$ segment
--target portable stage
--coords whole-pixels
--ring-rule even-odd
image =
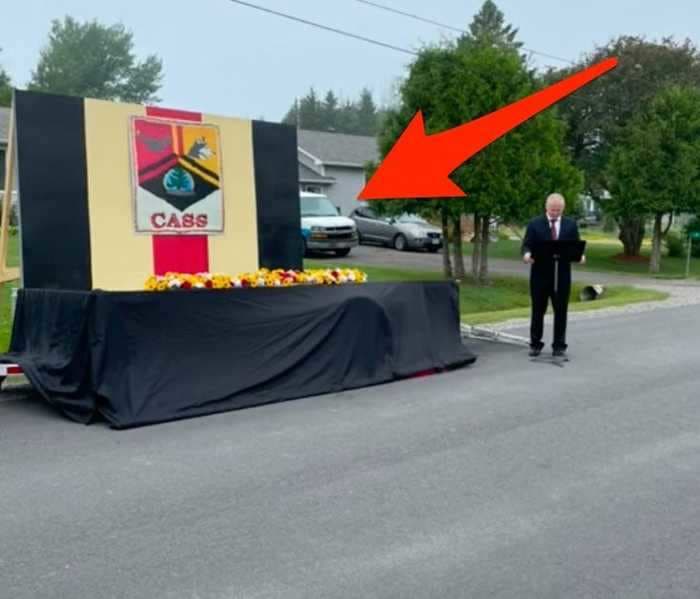
[[[119,429],[377,384],[472,363],[476,358],[461,344],[458,289],[452,282],[337,285],[143,292],[145,280],[152,274],[214,272],[235,274],[262,268],[300,269],[302,264],[295,128],[282,125],[76,98],[16,91],[14,104],[15,134],[7,153],[16,152],[19,188],[22,287],[18,296],[10,350],[0,361],[19,365],[37,392],[71,418],[86,423],[100,416]]]

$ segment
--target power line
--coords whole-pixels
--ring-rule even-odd
[[[415,55],[419,53],[408,49],[396,46],[377,40],[335,28],[311,21],[285,13],[277,11],[248,2],[240,0],[228,0],[231,2],[252,8],[264,12],[324,30],[379,46],[408,54]]]
[[[357,2],[409,18],[437,26],[446,29],[462,34],[468,33],[465,30],[418,15],[368,0],[356,0]],[[574,61],[564,58],[523,47],[523,49],[530,53],[571,64],[575,64]]]
[[[358,2],[390,12],[414,19],[423,22],[454,31],[458,33],[465,33],[465,31],[456,27],[442,23],[411,13],[366,0],[355,0]]]

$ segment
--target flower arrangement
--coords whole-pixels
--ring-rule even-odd
[[[255,287],[286,287],[300,285],[334,285],[363,283],[367,281],[367,274],[357,269],[314,269],[303,271],[299,271],[279,269],[274,270],[262,269],[255,272],[243,273],[233,277],[228,275],[216,273],[200,273],[196,274],[168,273],[164,275],[152,275],[146,280],[145,289],[149,291],[165,291],[179,289],[222,289]]]

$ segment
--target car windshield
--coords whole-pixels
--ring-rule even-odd
[[[304,217],[314,217],[337,216],[338,213],[335,207],[327,197],[301,197],[301,215]]]
[[[426,220],[425,220],[419,216],[415,215],[408,215],[404,214],[397,219],[397,222],[408,224],[428,224]]]

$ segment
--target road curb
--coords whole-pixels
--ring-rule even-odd
[[[521,346],[529,346],[529,338],[502,332],[495,329],[484,327],[479,327],[462,323],[460,327],[462,338],[483,340]]]

